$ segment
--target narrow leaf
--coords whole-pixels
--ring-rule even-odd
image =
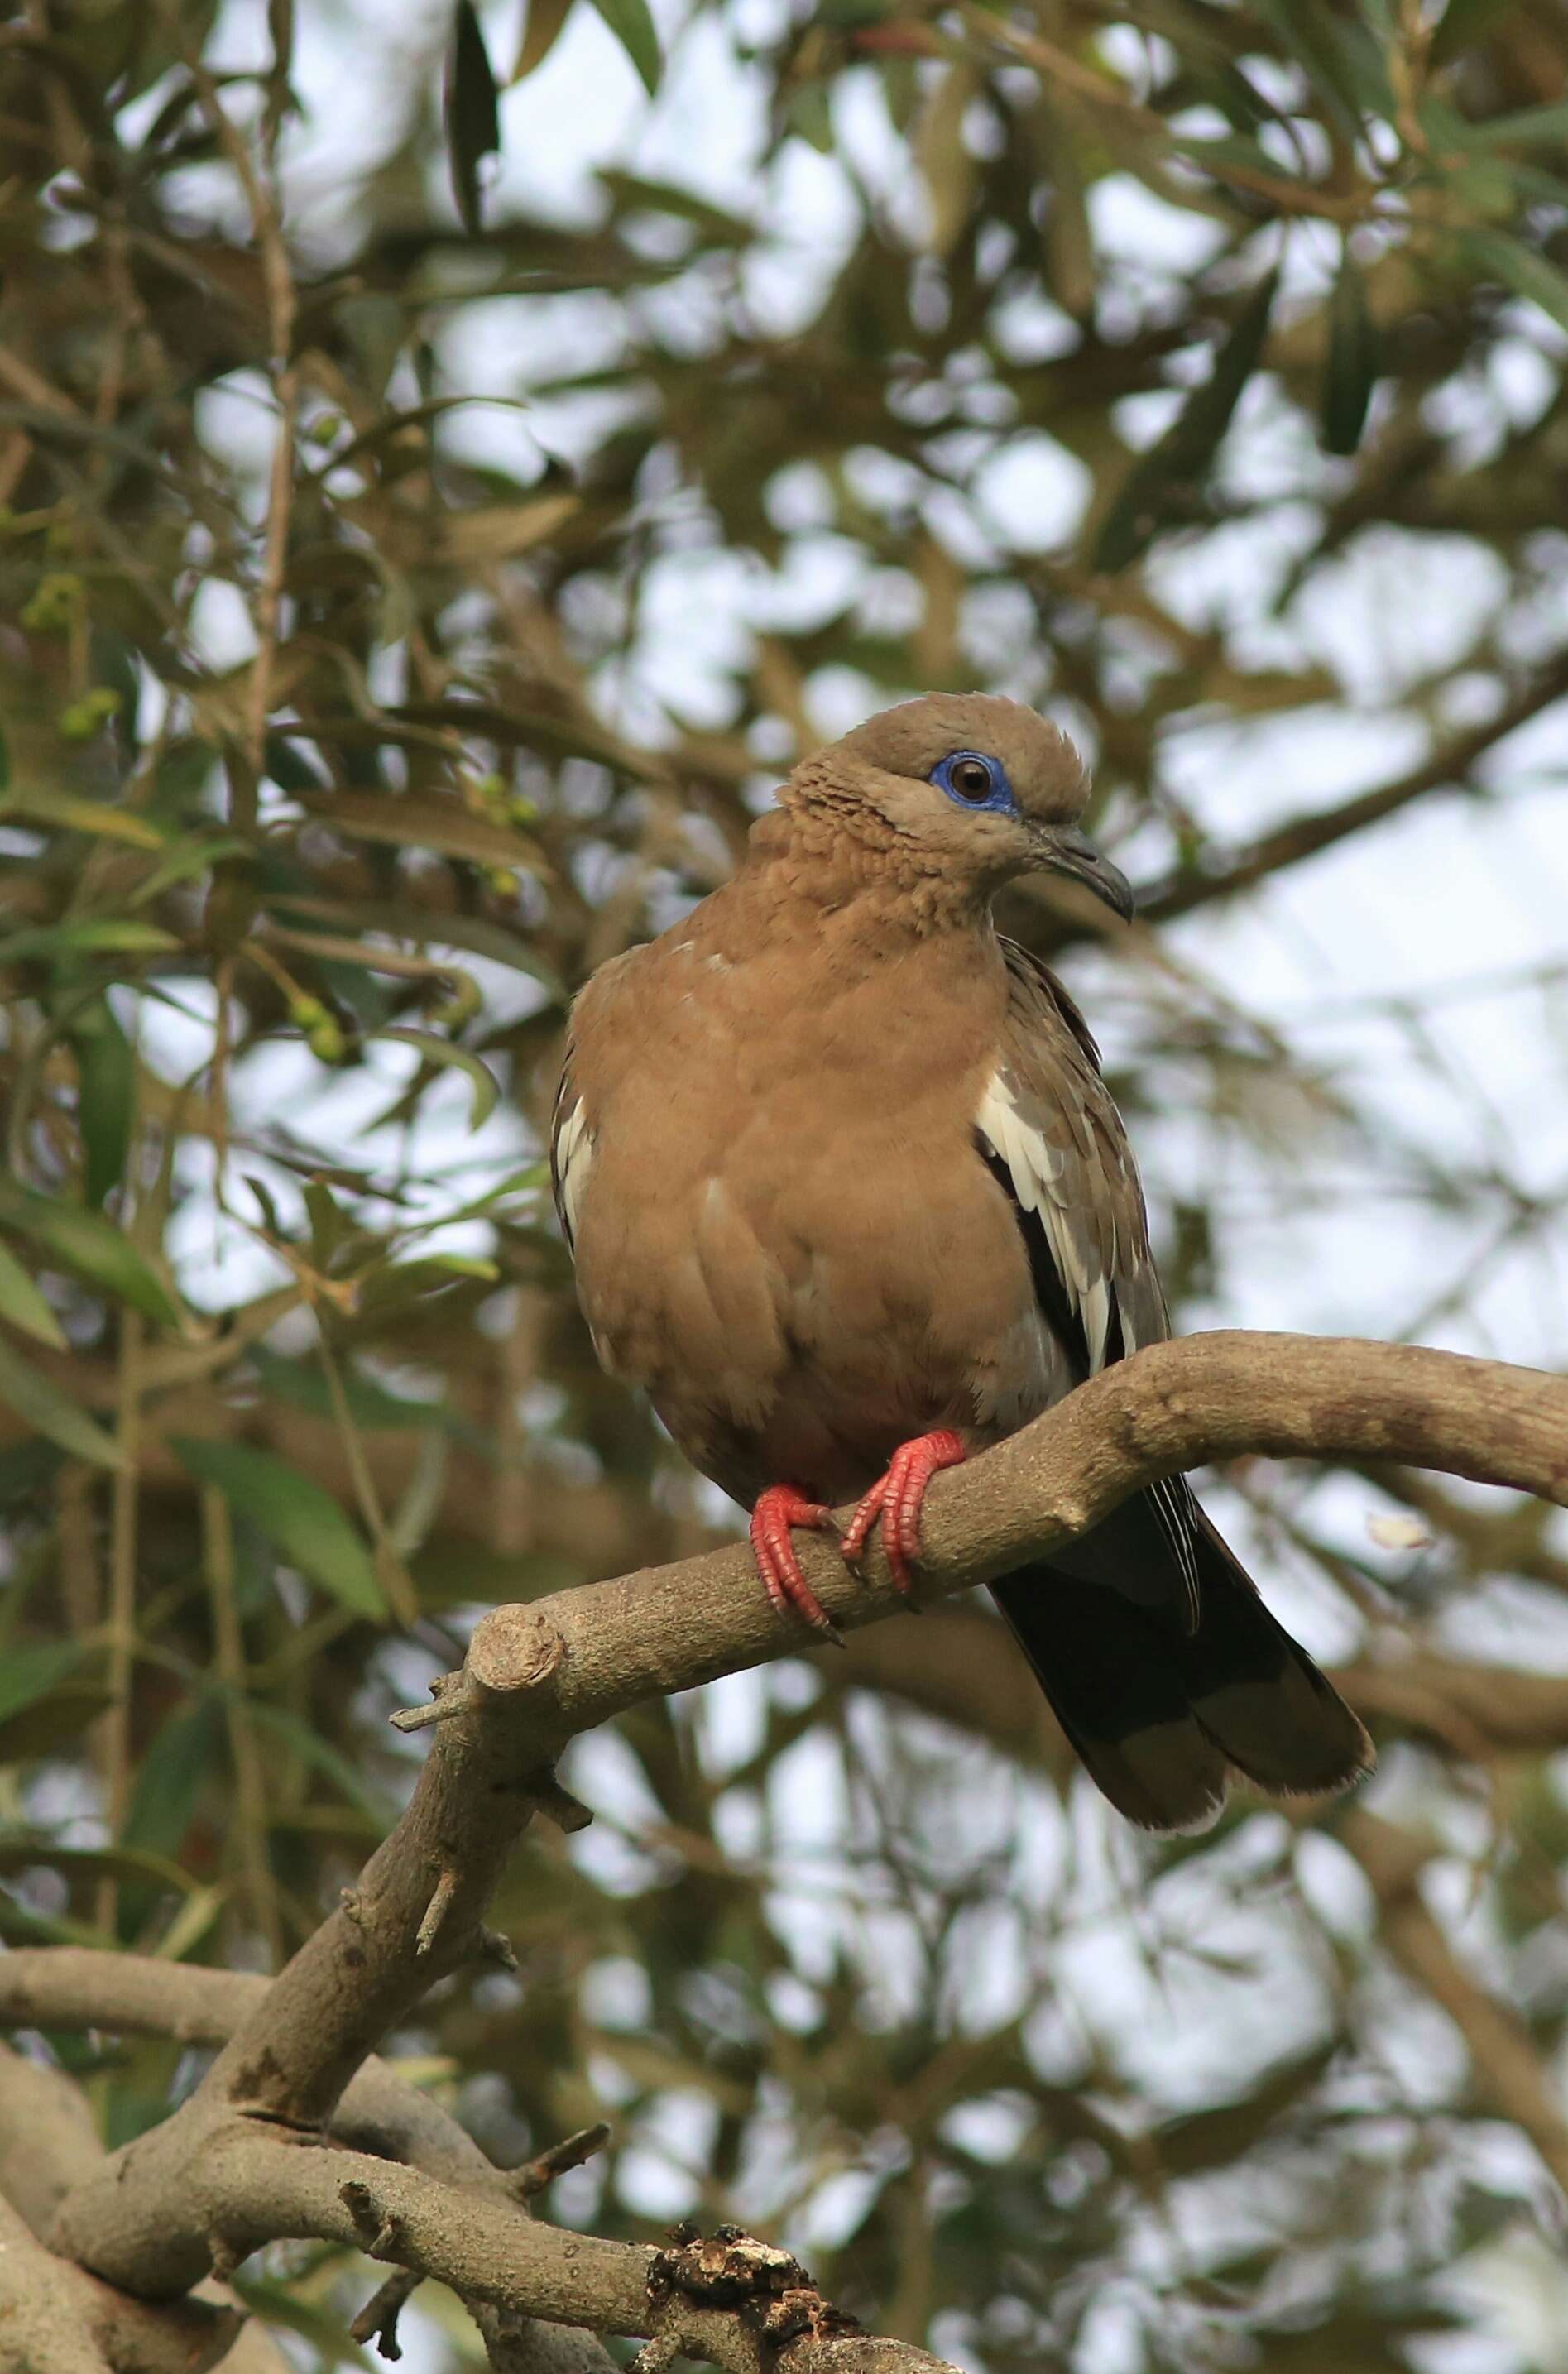
[[[386,1821],[388,1806],[367,1785],[352,1761],[286,1708],[258,1698],[250,1703],[251,1717],[258,1726],[268,1728],[293,1746],[300,1755],[334,1782],[348,1802],[367,1816],[380,1833]]]
[[[163,835],[145,818],[128,810],[41,789],[25,788],[10,791],[3,803],[4,812],[35,825],[118,840],[144,849],[156,850],[164,846]],[[0,789],[5,789],[4,777],[0,774]]]
[[[81,1662],[84,1652],[77,1643],[55,1641],[8,1648],[0,1666],[0,1722],[7,1722],[21,1710],[48,1696]]]
[[[1556,146],[1568,142],[1568,101],[1558,101],[1526,109],[1468,127],[1477,145],[1489,148],[1499,147],[1527,147],[1541,144]]]
[[[662,73],[663,63],[654,21],[646,0],[592,0],[598,13],[626,53],[651,97],[656,91]]]
[[[250,1520],[275,1544],[285,1558],[357,1615],[382,1620],[386,1611],[371,1557],[362,1538],[334,1498],[312,1478],[273,1454],[244,1446],[202,1439],[174,1437],[171,1446],[189,1472],[201,1482],[218,1487],[237,1513]]]
[[[179,1865],[162,1855],[130,1848],[81,1848],[62,1846],[45,1837],[34,1836],[0,1839],[0,1873],[12,1874],[31,1869],[52,1869],[78,1876],[148,1879],[188,1895],[196,1884]]]
[[[1101,571],[1118,571],[1141,555],[1165,523],[1180,497],[1189,508],[1195,504],[1240,396],[1260,358],[1266,339],[1278,276],[1272,272],[1250,296],[1229,334],[1217,351],[1209,379],[1190,394],[1173,423],[1156,445],[1138,460],[1102,524],[1093,553],[1092,567]]]
[[[527,0],[521,41],[510,78],[513,84],[519,83],[542,65],[553,48],[569,14],[572,0]]]
[[[1322,394],[1322,437],[1328,452],[1350,455],[1359,445],[1378,367],[1377,337],[1367,302],[1364,282],[1347,244],[1328,306],[1328,340]]]
[[[0,1318],[56,1350],[66,1349],[66,1339],[49,1303],[29,1273],[4,1244],[0,1244]]]
[[[0,1183],[0,1225],[22,1232],[42,1246],[53,1261],[92,1287],[136,1310],[159,1325],[179,1328],[182,1319],[181,1309],[148,1265],[117,1228],[99,1215]]]
[[[367,1429],[442,1428],[449,1422],[445,1403],[418,1400],[394,1393],[345,1361],[341,1369],[344,1395],[356,1424]],[[331,1396],[318,1364],[312,1360],[291,1359],[254,1346],[248,1356],[263,1392],[289,1406],[300,1408],[324,1421],[335,1416]]]
[[[1450,0],[1432,43],[1431,61],[1434,69],[1441,69],[1468,50],[1479,44],[1503,17],[1513,12],[1519,0]]]
[[[173,951],[181,945],[171,934],[156,927],[129,921],[109,919],[28,928],[0,942],[0,962],[14,962],[32,958],[100,953],[157,954]]]
[[[464,1072],[472,1084],[473,1095],[468,1124],[470,1133],[477,1131],[495,1108],[501,1091],[494,1076],[476,1054],[436,1033],[407,1026],[391,1026],[373,1035],[378,1039],[395,1040],[416,1047],[426,1064],[442,1068],[456,1068]]]
[[[477,236],[481,227],[478,168],[482,159],[500,150],[497,91],[482,34],[471,0],[458,0],[447,65],[445,89],[445,129],[454,196],[461,219],[470,236]]]
[[[0,1340],[0,1400],[13,1409],[32,1430],[49,1439],[71,1455],[97,1464],[118,1469],[124,1464],[119,1446],[69,1396],[6,1342]]]
[[[107,999],[100,997],[77,1017],[69,1036],[76,1060],[78,1084],[77,1123],[85,1150],[84,1190],[88,1204],[100,1207],[110,1191],[123,1182],[136,1107],[136,1066],[129,1042]]]
[[[1568,277],[1543,255],[1509,232],[1493,229],[1472,229],[1459,235],[1458,245],[1482,277],[1498,281],[1516,295],[1537,305],[1559,324],[1568,330]]]
[[[121,1846],[159,1859],[176,1856],[196,1812],[204,1786],[216,1765],[222,1732],[222,1710],[217,1697],[208,1694],[167,1719],[143,1759],[121,1836]]]

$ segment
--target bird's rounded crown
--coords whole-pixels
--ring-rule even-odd
[[[834,749],[845,758],[884,773],[929,783],[947,761],[973,755],[994,763],[1020,817],[1040,824],[1071,824],[1081,815],[1088,794],[1087,772],[1074,746],[1059,729],[1023,704],[1000,695],[976,694],[929,694],[879,712],[844,736]]]

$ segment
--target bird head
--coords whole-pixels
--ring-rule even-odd
[[[984,892],[1027,871],[1055,872],[1080,882],[1125,919],[1132,917],[1135,898],[1129,882],[1079,828],[1089,787],[1078,751],[1060,731],[1024,705],[995,695],[937,695],[904,702],[872,718],[798,770],[787,793],[810,803],[817,790],[838,805],[846,793],[878,815],[898,843],[927,866],[973,882]]]

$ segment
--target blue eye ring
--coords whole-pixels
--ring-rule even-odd
[[[962,748],[949,754],[933,770],[928,779],[961,807],[977,812],[1016,813],[1017,801],[1001,762],[984,753]]]

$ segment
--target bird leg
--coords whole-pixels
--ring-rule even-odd
[[[893,1583],[907,1598],[913,1592],[911,1562],[919,1557],[921,1516],[926,1488],[937,1471],[962,1463],[967,1452],[961,1436],[949,1429],[938,1429],[907,1441],[897,1450],[886,1475],[862,1498],[841,1545],[846,1563],[855,1564],[864,1554],[873,1528],[880,1517],[883,1545]]]
[[[792,1527],[836,1533],[832,1512],[827,1506],[811,1501],[792,1486],[782,1484],[765,1489],[755,1503],[749,1532],[756,1564],[771,1602],[781,1613],[792,1608],[815,1628],[832,1638],[838,1637],[833,1623],[803,1573],[790,1536]]]

